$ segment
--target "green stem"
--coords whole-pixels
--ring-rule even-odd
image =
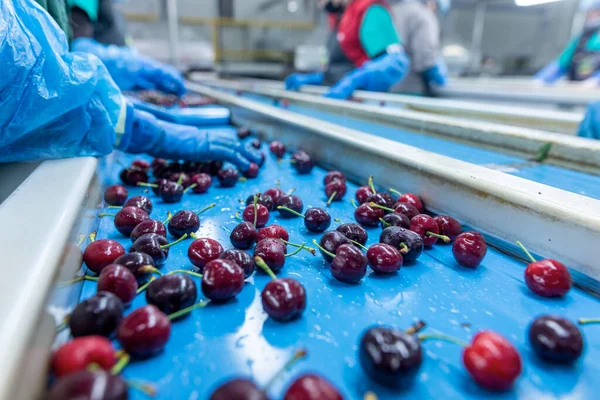
[[[182,316],[196,309],[205,307],[209,302],[209,300],[202,300],[200,302],[188,307],[171,314],[167,317],[171,320],[173,320]]]
[[[315,239],[312,240],[312,241],[314,245],[318,248],[324,253],[330,256],[331,257],[335,257],[336,255],[330,252],[322,247],[317,243]]]
[[[109,209],[121,209],[124,207],[122,206],[116,206],[112,205],[107,207]]]
[[[468,347],[469,343],[453,337],[441,334],[420,334],[422,335],[418,335],[418,340],[423,341],[433,339],[445,341],[455,344],[456,344],[462,347]]]
[[[287,195],[289,195],[293,194],[296,190],[295,188],[290,188],[292,189],[288,190]]]
[[[417,333],[422,330],[426,327],[426,323],[424,321],[420,320],[418,320],[405,330],[405,333],[409,334],[413,334]]]
[[[337,218],[335,218],[334,221],[335,222],[342,224],[344,223],[341,219]]]
[[[308,246],[303,245],[299,245],[295,243],[290,242],[280,238],[280,239],[284,244],[299,248],[300,247],[304,247],[304,249],[312,253],[313,256],[316,255],[316,250]]]
[[[148,396],[152,397],[156,397],[157,391],[154,385],[150,383],[144,382],[137,380],[131,380],[131,379],[126,381],[127,385],[132,388],[137,390],[140,391]]]
[[[407,245],[403,242],[402,241],[399,245],[400,249],[400,253],[405,254],[409,252],[409,249]]]
[[[194,184],[192,184],[183,191],[184,194],[188,192],[198,186],[195,182]]]
[[[115,214],[101,213],[97,215],[99,216],[97,217],[115,217]]]
[[[138,186],[149,187],[156,188],[160,185],[156,184],[143,182],[138,182],[137,185]]]
[[[164,220],[163,225],[165,225],[169,223],[173,216],[173,214],[169,211],[167,214],[167,218]]]
[[[356,245],[360,247],[364,250],[368,250],[369,249],[360,243],[354,240],[351,240],[349,241]]]
[[[90,241],[90,242],[94,242],[96,239],[97,232],[95,231],[93,231],[88,237]]]
[[[160,246],[161,249],[165,249],[170,247],[174,245],[179,243],[184,240],[187,239],[188,235],[187,233],[175,241],[164,245]]]
[[[329,206],[333,200],[336,195],[337,195],[337,191],[334,191],[330,197],[329,198],[326,204],[327,207],[329,207]]]
[[[56,331],[57,333],[62,331],[62,330],[66,329],[69,324],[70,320],[70,314],[69,314],[64,317],[62,322],[56,327]]]
[[[533,159],[533,161],[540,162],[540,163],[546,160],[552,147],[552,143],[544,143],[544,144],[540,146],[536,153],[536,154]]]
[[[235,218],[240,221],[242,222],[244,221],[242,217],[241,219],[239,212],[236,212],[235,214]]]
[[[255,256],[254,258],[256,265],[260,267],[263,271],[273,279],[277,279],[276,275],[273,272],[263,259],[259,256]]]
[[[264,391],[267,392],[277,379],[295,363],[299,360],[307,356],[307,351],[304,349],[300,349],[296,351],[292,358],[286,362],[282,368],[278,371],[276,373],[266,384],[263,388]]]
[[[145,265],[141,267],[137,270],[143,273],[154,273],[160,276],[162,276],[162,273],[156,268],[151,265]]]
[[[305,249],[305,245],[304,242],[301,246],[291,253],[287,254],[285,254],[285,257],[290,257],[297,254],[304,249]]]
[[[110,373],[111,375],[115,375],[120,374],[125,367],[129,363],[130,359],[130,358],[129,354],[125,353],[119,358],[119,359],[115,365],[110,369]]]
[[[436,237],[440,239],[446,243],[448,243],[452,240],[447,236],[438,234],[428,231],[426,231],[426,235]]]
[[[525,247],[520,241],[516,241],[516,243],[524,252],[532,263],[537,261],[535,259]]]
[[[289,212],[295,215],[300,217],[305,218],[305,216],[304,215],[299,213],[296,211],[284,206],[278,206],[277,209],[282,210],[288,211]]]
[[[355,209],[358,208],[354,199],[351,199],[350,201],[352,205]]]
[[[80,234],[79,236],[79,240],[77,244],[77,247],[80,247],[83,243],[85,240],[86,236],[84,234]]]
[[[399,196],[402,196],[402,193],[397,190],[396,190],[392,188],[389,189],[390,192]]]
[[[257,220],[257,212],[258,196],[256,193],[253,198],[253,203],[254,217],[253,224],[256,228]]]
[[[375,194],[378,192],[375,189],[373,181],[373,176],[369,176],[368,181],[368,185],[371,189],[374,195]]]
[[[183,175],[184,177],[183,173],[180,173],[178,180],[176,182],[177,184],[181,184],[183,180]]]
[[[239,177],[238,180],[240,182],[247,182],[247,178],[243,177]]]
[[[373,202],[369,202],[370,206],[374,208],[378,208],[391,212],[395,212],[395,210],[391,208],[379,205]]]
[[[210,204],[195,214],[199,215],[216,206],[217,203],[212,203]]]
[[[386,227],[391,226],[391,224],[387,222],[382,218],[379,218],[379,219],[384,226]]]
[[[592,324],[600,323],[600,318],[582,318],[578,320],[579,325]]]
[[[195,240],[198,239],[197,234],[196,236],[195,232],[191,232],[193,233],[190,233],[190,237]]]
[[[92,281],[98,281],[98,278],[96,277],[92,277],[85,275],[81,276],[79,276],[75,278],[68,281],[63,282],[59,283],[59,285],[64,286],[66,286],[74,284],[85,280]]]
[[[197,273],[192,271],[179,269],[177,270],[171,271],[166,274],[166,275],[170,275],[178,273],[181,273],[186,274],[200,278],[202,278],[202,274]]]
[[[138,289],[136,293],[136,295],[141,293],[145,291],[148,286],[156,279],[155,277],[151,277],[150,280],[140,287]]]

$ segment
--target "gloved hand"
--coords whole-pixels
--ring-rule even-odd
[[[121,90],[159,90],[166,93],[172,93],[179,96],[183,95],[186,91],[182,74],[174,67],[160,62],[139,54],[133,49],[111,45],[105,45],[89,38],[76,38],[71,45],[72,51],[92,53],[100,58]]]
[[[325,93],[325,97],[340,99],[345,99],[349,97],[354,90],[361,90],[385,92],[392,86],[402,80],[409,73],[410,61],[404,50],[399,52],[387,53],[376,59],[368,61],[361,66],[345,76]]]
[[[157,119],[154,115],[135,108],[129,103],[127,111],[125,130],[117,149],[134,154],[145,153],[155,157],[175,160],[198,161],[227,161],[234,164],[243,171],[249,170],[251,162],[260,163],[260,156],[249,148],[245,148],[236,138],[234,130],[229,133],[221,129],[212,131],[208,129],[199,129],[195,127],[174,124]]]
[[[584,118],[579,127],[577,134],[580,137],[595,139],[600,139],[600,102],[595,102],[590,104],[589,104]]]
[[[295,73],[288,76],[285,80],[285,86],[286,90],[298,90],[301,86],[306,85],[321,85],[323,82],[324,76],[322,72],[316,72],[314,73],[303,74],[301,73]]]
[[[547,84],[552,84],[559,80],[566,72],[560,66],[559,62],[555,60],[550,63],[541,70],[534,76],[534,80],[540,81]]]
[[[212,105],[199,107],[177,108],[167,108],[148,103],[131,96],[126,96],[127,100],[136,108],[150,113],[164,121],[170,122],[183,125],[196,126],[211,126],[228,124],[230,119],[230,110],[224,107],[216,105]]]
[[[432,67],[422,72],[423,77],[428,85],[433,84],[439,86],[445,86],[447,81],[447,75],[440,66],[437,64]]]

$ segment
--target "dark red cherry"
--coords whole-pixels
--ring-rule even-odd
[[[251,132],[249,128],[245,127],[241,127],[237,129],[237,135],[239,139],[244,139],[250,136],[251,134]]]
[[[338,231],[328,231],[322,236],[320,240],[319,245],[328,252],[335,254],[337,250],[341,245],[346,244],[351,244],[350,239]],[[331,263],[333,259],[333,257],[320,249],[321,254],[326,262]]]
[[[122,234],[126,236],[130,236],[134,228],[140,223],[144,221],[149,219],[148,214],[143,210],[136,207],[124,207],[115,214],[114,220],[114,224],[117,230]]]
[[[479,265],[485,256],[487,251],[487,246],[485,240],[482,235],[476,232],[465,232],[456,237],[452,249],[455,260],[461,265],[466,267],[473,268]]]
[[[338,247],[330,267],[331,273],[335,278],[343,282],[350,283],[358,283],[366,274],[367,260],[364,254],[356,246],[349,244],[344,244]]]
[[[257,229],[266,225],[269,219],[269,212],[268,208],[261,204],[256,204],[256,225]],[[244,210],[242,215],[244,220],[253,224],[255,219],[255,205],[248,205]]]
[[[257,177],[259,173],[259,167],[258,165],[254,163],[250,163],[250,165],[248,169],[247,170],[243,172],[243,176],[247,178],[252,179]]]
[[[379,219],[384,216],[384,212],[382,209],[373,207],[368,203],[363,203],[356,208],[354,214],[356,221],[360,224],[365,226],[372,227],[378,226],[380,222]]]
[[[289,278],[282,278],[269,281],[261,293],[262,304],[265,311],[272,319],[282,322],[288,321],[299,317],[304,311],[306,307],[306,292],[304,287],[297,280]]]
[[[293,381],[284,394],[283,400],[344,400],[344,398],[335,387],[321,376],[314,374],[304,374]]]
[[[383,217],[384,224],[382,221],[382,227],[384,228],[388,226],[397,226],[408,229],[410,226],[410,219],[405,215],[394,212],[387,214]]]
[[[460,223],[454,218],[450,216],[439,215],[434,217],[434,219],[438,225],[439,230],[439,234],[447,236],[452,240],[462,233],[462,227]]]
[[[301,199],[297,196],[293,195],[285,195],[281,196],[277,204],[279,208],[280,207],[285,207],[297,212],[298,213],[302,213],[303,207],[303,203]],[[282,218],[293,218],[298,216],[291,212],[284,209],[278,209],[279,213]]]
[[[148,161],[140,159],[137,159],[132,162],[131,166],[139,169],[145,172],[148,172],[150,169],[151,165]]]
[[[418,234],[423,238],[423,242],[426,247],[431,247],[438,241],[438,237],[428,234],[429,233],[439,234],[439,229],[437,224],[435,220],[431,217],[425,214],[419,214],[411,219],[410,224],[410,229]]]
[[[325,186],[325,193],[329,203],[333,201],[341,201],[344,196],[345,196],[347,189],[345,181],[339,180],[333,180]]]
[[[367,202],[369,197],[375,193],[372,190],[369,186],[362,186],[357,189],[357,190],[355,194],[355,197],[358,203],[361,204]]]
[[[190,180],[192,185],[194,184],[196,185],[192,190],[195,194],[200,194],[204,193],[208,191],[212,184],[212,180],[211,176],[205,173],[197,173],[192,176]]]
[[[248,253],[244,251],[235,249],[230,249],[223,252],[219,257],[221,259],[228,260],[234,262],[244,270],[244,275],[247,279],[255,270],[255,264],[252,256]]]
[[[409,220],[413,218],[415,216],[420,214],[419,210],[415,207],[412,204],[399,202],[399,203],[394,204],[393,208],[396,213],[402,214],[406,215],[409,219]]]
[[[344,174],[339,171],[335,170],[327,173],[324,178],[324,185],[330,184],[329,183],[337,180],[339,181],[346,182],[346,178]]]
[[[265,392],[257,387],[255,383],[250,380],[241,378],[236,378],[224,383],[215,390],[210,396],[209,400],[269,400]]]
[[[256,240],[257,236],[257,232],[255,227],[252,223],[244,221],[237,225],[232,231],[230,235],[230,240],[233,246],[239,249],[248,249],[253,245]]]
[[[379,193],[372,194],[372,195],[368,197],[367,202],[372,202],[378,205],[389,208],[392,208],[395,203],[393,197],[390,195],[386,193],[379,192]]]
[[[289,235],[285,228],[281,227],[283,226],[273,224],[262,228],[258,230],[256,240],[257,242],[263,240],[261,239],[269,238],[282,239],[289,242]]]
[[[122,265],[132,272],[137,279],[142,278],[146,276],[150,273],[149,267],[154,268],[155,266],[153,259],[148,254],[142,253],[129,253],[123,255],[116,259],[114,263],[117,264]]]
[[[88,268],[95,273],[99,273],[108,265],[114,262],[119,257],[125,253],[125,250],[121,244],[111,239],[100,239],[89,244],[86,248],[83,254],[83,260]]]
[[[155,306],[163,312],[168,315],[193,305],[196,301],[197,297],[197,291],[196,284],[188,275],[180,274],[163,275],[150,283],[146,289],[146,299],[147,303]]]
[[[384,229],[380,236],[380,242],[387,244],[399,250],[403,257],[403,263],[410,263],[416,261],[423,251],[424,246],[422,237],[414,232],[404,228],[393,226]]]
[[[138,286],[137,280],[131,271],[124,266],[117,264],[110,264],[103,269],[98,278],[97,287],[98,292],[110,292],[120,298],[124,305],[129,305],[133,300],[137,294]]]
[[[126,168],[120,172],[120,178],[125,185],[136,186],[140,182],[148,182],[148,177],[147,173],[143,171],[136,168],[131,168]]]
[[[107,372],[99,370],[94,372],[86,370],[80,370],[62,377],[56,381],[46,398],[48,400],[126,400],[129,398],[128,391],[128,386],[124,379],[119,375],[113,375]]]
[[[133,196],[126,201],[124,205],[125,207],[130,206],[139,208],[143,210],[149,215],[150,215],[153,209],[153,205],[151,201],[148,197],[144,196]]]
[[[272,188],[265,191],[264,194],[269,195],[272,199],[275,205],[277,205],[279,201],[282,197],[286,195],[284,191],[282,189],[278,188]]]
[[[150,357],[162,351],[170,336],[171,330],[171,323],[168,317],[154,305],[147,305],[133,311],[123,319],[117,331],[117,339],[124,351],[133,357],[138,358],[145,358]]]
[[[214,301],[226,301],[236,296],[243,289],[245,276],[243,269],[234,262],[224,259],[216,259],[206,264],[203,269],[202,286],[202,292],[208,298]]]
[[[160,158],[156,158],[151,162],[150,166],[153,171],[153,173],[158,169],[166,167],[168,165],[168,161],[164,159]]]
[[[345,223],[338,226],[335,230],[341,233],[349,239],[364,245],[366,244],[368,237],[366,230],[359,225],[354,223]]]
[[[200,220],[198,216],[195,212],[188,210],[182,210],[174,214],[170,220],[167,226],[169,232],[174,238],[179,238],[187,234],[195,233],[200,227]]]
[[[169,181],[159,186],[159,194],[162,200],[166,203],[175,203],[180,201],[184,192],[184,186],[175,182]]]
[[[273,154],[278,158],[282,158],[285,153],[286,148],[284,144],[278,141],[274,141],[270,144],[269,148],[272,154]]]
[[[264,205],[269,211],[273,211],[275,208],[275,203],[271,197],[271,196],[265,193],[262,194],[258,193],[257,195],[259,196],[256,203]],[[254,195],[250,195],[246,200],[246,205],[252,205],[254,200]]]
[[[142,222],[135,227],[132,232],[130,236],[132,242],[134,242],[140,237],[145,234],[150,233],[154,233],[166,237],[167,230],[163,223],[159,221],[150,219]]]
[[[239,175],[236,169],[230,168],[225,168],[227,169],[222,169],[218,171],[217,176],[219,182],[222,187],[234,187],[237,182],[239,178]]]
[[[160,187],[164,184],[170,181],[164,178],[160,178],[155,180],[154,180],[152,184],[153,184],[152,188],[151,188],[154,193],[155,194],[159,196],[160,196]]]
[[[120,185],[112,185],[107,188],[104,193],[104,200],[107,204],[115,206],[122,206],[125,202],[128,196],[128,191],[124,186]]]
[[[200,238],[193,241],[188,248],[188,256],[193,265],[202,270],[208,262],[218,259],[223,251],[223,248],[219,242],[213,239],[207,238]]]
[[[144,234],[135,241],[130,248],[129,253],[143,253],[149,255],[153,260],[155,266],[162,266],[168,257],[169,251],[169,241],[163,236],[156,234],[150,233],[148,234]]]
[[[324,231],[328,229],[331,224],[331,218],[329,214],[325,209],[319,208],[311,208],[306,211],[304,218],[304,223],[306,228],[311,232],[319,233]]]
[[[254,256],[261,257],[273,272],[277,272],[284,266],[285,262],[286,245],[279,239],[267,238],[258,242],[254,250]]]
[[[298,174],[308,174],[313,170],[314,164],[310,156],[306,152],[302,151],[298,151],[292,155],[292,164]]]
[[[403,259],[401,254],[398,249],[387,244],[383,243],[378,243],[369,247],[367,254],[366,253],[369,266],[377,273],[391,273],[399,271],[402,265]]]
[[[261,141],[259,139],[255,139],[250,142],[252,147],[256,149],[260,149],[261,145]]]
[[[529,343],[536,354],[540,357],[548,361],[559,363],[572,363],[580,357],[583,351],[584,345],[583,337],[578,327],[568,320],[559,316],[544,315],[535,319],[530,326],[528,332]]]
[[[397,199],[397,202],[406,203],[413,205],[420,213],[422,213],[424,209],[423,203],[419,197],[411,193],[406,193],[402,195]]]
[[[72,337],[96,335],[108,337],[113,333],[121,321],[123,314],[123,302],[115,294],[108,292],[98,292],[97,294],[83,301],[76,306],[69,319],[69,325]]]
[[[560,297],[566,295],[572,286],[572,278],[566,266],[560,262],[552,259],[546,259],[530,263],[525,270],[525,281],[529,289],[540,296],[547,297]]]
[[[180,184],[185,188],[189,187],[192,183],[190,178],[186,173],[182,172],[175,172],[170,175],[168,179],[170,181],[175,182]]]

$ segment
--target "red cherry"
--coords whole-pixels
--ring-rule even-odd
[[[565,295],[570,289],[572,285],[572,278],[566,266],[558,261],[551,259],[542,260],[530,263],[525,270],[525,281],[529,289],[540,296],[547,297],[560,297]]]
[[[230,241],[235,248],[242,249],[248,249],[253,245],[256,240],[257,236],[257,232],[255,227],[252,223],[244,221],[237,225],[232,231],[230,235]]]
[[[266,225],[269,219],[269,210],[265,206],[261,204],[256,204],[256,225],[257,229]],[[242,215],[244,220],[253,224],[254,224],[255,212],[255,208],[253,204],[247,206],[244,210]]]
[[[334,180],[325,185],[325,193],[328,200],[328,205],[332,201],[340,201],[346,195],[347,187],[345,181],[339,180]]]
[[[148,197],[144,196],[133,196],[124,203],[124,207],[136,207],[143,210],[149,215],[150,215],[153,209],[153,205],[151,201]]]
[[[259,167],[257,164],[253,163],[251,163],[249,169],[243,172],[243,176],[250,179],[255,178],[258,176],[259,172]]]
[[[335,387],[321,376],[314,374],[306,374],[297,378],[289,387],[286,391],[283,400],[344,400],[343,397]]]
[[[251,134],[251,132],[249,128],[245,127],[239,127],[237,131],[237,135],[239,139],[244,139],[250,136]]]
[[[447,236],[453,241],[458,235],[462,233],[462,227],[460,223],[454,218],[450,216],[439,215],[434,217],[434,219],[438,225],[439,230],[439,234]]]
[[[83,254],[83,259],[87,267],[92,271],[99,274],[103,268],[112,263],[119,257],[125,254],[125,250],[121,244],[113,240],[107,239],[100,239],[89,244],[86,248]]]
[[[366,275],[367,260],[364,254],[355,246],[351,244],[342,244],[337,249],[334,257],[330,266],[330,269],[332,276],[340,281],[348,283],[357,283]]]
[[[279,225],[274,224],[262,228],[258,230],[256,241],[258,242],[262,240],[267,238],[282,239],[289,242],[289,235],[285,228]]]
[[[399,271],[402,265],[403,259],[401,253],[395,248],[390,245],[383,243],[378,243],[369,247],[366,255],[370,267],[377,273],[391,273]]]
[[[210,175],[205,173],[199,173],[191,176],[191,183],[196,185],[192,190],[194,193],[199,194],[205,193],[212,185],[212,179]]]
[[[412,204],[399,202],[399,203],[394,204],[393,208],[396,213],[402,214],[406,215],[409,219],[409,220],[413,218],[415,216],[420,214],[419,210],[414,206]]]
[[[205,266],[209,262],[219,258],[220,254],[223,252],[223,248],[220,243],[213,239],[207,238],[200,238],[193,241],[188,248],[188,256],[193,265],[194,265],[202,270]]]
[[[473,268],[479,265],[485,256],[487,251],[487,246],[485,240],[482,235],[476,232],[464,232],[457,237],[453,245],[452,250],[454,257],[459,264],[466,267]]]
[[[407,203],[412,205],[416,208],[422,213],[424,209],[423,203],[419,197],[411,193],[404,193],[406,194],[402,194],[398,199],[397,202],[403,203]]]
[[[136,296],[138,288],[138,283],[133,273],[129,269],[122,265],[116,264],[110,264],[101,271],[97,284],[97,291],[102,291],[111,292],[121,299],[125,306],[126,305],[130,304]]]
[[[433,218],[425,214],[419,214],[411,219],[410,226],[410,230],[418,234],[423,238],[423,242],[426,247],[430,247],[438,241],[438,237],[437,237],[428,233],[439,234],[439,229],[437,224]]]
[[[104,200],[107,204],[115,206],[122,206],[125,202],[128,196],[128,191],[124,186],[120,185],[112,185],[107,188],[104,193]]]
[[[270,317],[277,321],[283,322],[291,320],[300,316],[304,311],[306,307],[306,293],[305,289],[301,283],[294,279],[288,278],[273,279],[266,285],[261,294],[262,304],[265,311]]]
[[[161,352],[170,336],[171,324],[169,318],[154,305],[147,305],[133,311],[122,320],[117,330],[117,340],[125,351],[132,356],[138,358],[146,358]]]
[[[216,301],[226,301],[236,296],[243,289],[245,276],[244,270],[233,261],[222,259],[216,259],[206,264],[203,269],[202,286],[202,291],[207,298]]]
[[[274,141],[270,144],[269,148],[272,153],[278,158],[282,158],[285,153],[286,148],[284,144],[278,141]]]
[[[355,194],[355,197],[359,204],[362,204],[366,202],[370,196],[374,194],[374,193],[369,186],[362,186],[357,189],[357,190]]]
[[[490,390],[505,390],[512,386],[514,382],[521,373],[521,359],[519,354],[509,341],[502,336],[492,331],[483,331],[476,334],[472,341],[472,344],[464,349],[463,354],[463,362],[467,370],[478,385]]]
[[[379,225],[379,219],[383,217],[385,213],[382,209],[373,207],[368,203],[363,203],[355,209],[355,213],[354,214],[356,221],[360,224],[365,226],[374,227]]]
[[[78,337],[62,345],[54,354],[52,361],[52,368],[56,377],[60,377],[77,371],[84,370],[91,364],[94,363],[104,370],[109,370],[116,362],[115,350],[110,340],[104,337],[94,335],[92,336]]]
[[[285,265],[285,258],[286,246],[280,239],[266,238],[257,243],[254,250],[254,257],[261,257],[273,272],[279,271]]]
[[[131,165],[133,167],[135,167],[145,172],[146,172],[150,169],[151,165],[148,161],[140,159],[136,159],[138,160],[134,160]]]
[[[169,181],[175,182],[180,184],[186,188],[190,186],[192,183],[190,178],[186,173],[182,172],[176,172],[171,174],[168,178]]]
[[[280,198],[286,195],[284,191],[282,189],[278,188],[272,188],[267,190],[263,193],[269,195],[272,199],[274,203],[274,204],[278,204]]]
[[[117,230],[122,234],[126,236],[130,236],[134,228],[140,223],[144,221],[149,219],[148,214],[143,210],[139,208],[130,206],[126,206],[117,212],[114,217],[114,224]]]
[[[154,220],[149,219],[141,222],[135,227],[131,233],[130,237],[132,242],[134,242],[140,237],[148,233],[152,233],[157,234],[161,236],[166,237],[167,230],[164,224],[160,221]]]
[[[331,182],[337,180],[345,182],[346,181],[346,177],[345,176],[342,172],[335,170],[327,173],[324,178],[324,184],[326,185]]]

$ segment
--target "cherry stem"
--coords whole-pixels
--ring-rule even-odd
[[[287,195],[289,195],[293,194],[296,190],[295,188],[290,188],[292,189],[288,190]]]
[[[257,265],[268,275],[273,279],[277,279],[276,275],[273,272],[263,259],[259,256],[255,256],[254,258],[256,265]]]
[[[198,186],[199,185],[195,183],[193,184],[192,184],[183,191],[184,194]]]
[[[374,186],[373,180],[373,176],[369,176],[368,181],[368,185],[371,189],[374,195],[375,194],[377,193]]]
[[[295,243],[290,242],[280,238],[280,239],[284,244],[289,245],[295,247],[304,247],[304,249],[310,252],[313,256],[316,255],[316,250],[308,246],[305,246],[305,244],[300,245]]]
[[[516,243],[523,251],[527,256],[532,263],[537,261],[535,259],[531,254],[520,241],[516,241]]]
[[[92,281],[98,281],[98,278],[96,277],[91,277],[87,275],[82,275],[84,276],[79,276],[73,279],[61,283],[58,285],[65,286],[66,286],[74,284],[85,280]]]
[[[80,234],[79,237],[78,244],[77,242],[77,247],[80,247],[83,243],[85,241],[86,237],[84,234]]]
[[[165,249],[170,247],[186,239],[187,239],[188,235],[187,233],[175,241],[164,245],[160,246],[161,249]]]
[[[447,335],[439,334],[421,334],[417,336],[419,340],[422,341],[433,339],[438,340],[446,341],[451,343],[456,344],[462,347],[468,347],[469,345],[470,344],[464,341]]]
[[[149,187],[156,188],[160,186],[157,184],[143,182],[139,182],[138,181],[137,186]]]
[[[212,203],[210,204],[195,214],[199,215],[216,206],[217,203]]]
[[[96,235],[97,235],[96,231],[93,231],[88,237],[90,241],[90,242],[94,242],[96,239]]]
[[[110,373],[111,375],[115,375],[120,374],[125,367],[129,363],[130,359],[130,358],[129,354],[125,353],[123,353],[115,365],[110,369]]]
[[[240,216],[239,212],[236,212],[235,214],[235,218],[239,221],[243,222],[244,221]]]
[[[578,320],[578,322],[580,325],[593,324],[600,323],[600,318],[582,318]]]
[[[373,202],[369,202],[370,206],[374,208],[378,208],[391,212],[395,212],[395,210],[391,208],[379,205]]]
[[[178,273],[181,273],[186,274],[200,278],[202,278],[202,274],[192,271],[179,269],[178,270],[174,270],[167,273],[166,275],[170,275]]]
[[[426,323],[424,321],[420,320],[418,320],[405,330],[405,333],[410,334],[414,334],[420,331],[426,327]]]
[[[438,234],[428,231],[426,231],[426,235],[436,237],[440,239],[446,243],[448,243],[452,240],[447,236]]]
[[[101,213],[97,215],[99,216],[98,217],[102,218],[103,217],[115,217],[115,214]]]
[[[324,253],[330,256],[331,257],[336,257],[336,255],[330,252],[322,247],[317,243],[315,239],[312,240],[312,241],[314,245],[318,248]]]
[[[167,214],[167,218],[164,220],[163,225],[167,225],[165,224],[169,223],[173,216],[173,214],[169,211]]]
[[[409,252],[409,249],[407,245],[403,242],[402,241],[399,245],[400,249],[400,253],[405,254]]]
[[[257,210],[258,196],[256,193],[253,198],[253,203],[254,217],[253,224],[256,228],[257,220]]]
[[[155,397],[157,395],[157,391],[153,384],[144,382],[137,380],[127,380],[126,382],[128,386],[141,392],[151,397]]]
[[[285,254],[285,257],[290,257],[297,254],[304,249],[305,249],[305,245],[304,242],[301,246],[291,253],[287,254]]]
[[[183,173],[180,173],[178,180],[176,182],[177,184],[181,184],[183,180],[183,175],[184,177]]]
[[[335,190],[329,198],[326,204],[326,207],[329,207],[334,198],[337,194],[337,190],[336,192]]]
[[[341,219],[337,218],[335,218],[334,221],[335,222],[342,224],[344,223]]]
[[[369,391],[364,394],[363,400],[378,400],[378,398],[376,394],[373,392]]]
[[[187,314],[195,309],[202,308],[206,306],[210,301],[211,300],[202,300],[200,302],[188,307],[168,315],[169,320],[173,320]]]
[[[379,219],[383,225],[387,227],[390,226],[391,226],[391,224],[387,222],[382,218],[379,218]]]
[[[276,188],[279,188],[281,184],[280,181],[281,180],[276,180],[275,183]]]
[[[280,210],[284,210],[289,212],[295,215],[300,217],[305,218],[305,217],[303,214],[299,213],[296,211],[284,206],[278,206],[277,209]]]
[[[155,277],[151,277],[150,280],[140,287],[138,289],[136,293],[136,295],[141,293],[145,291],[148,286],[156,279]]]
[[[156,268],[151,265],[145,265],[141,267],[140,267],[139,271],[143,273],[154,273],[160,276],[162,276],[162,273]]]
[[[298,349],[294,354],[284,365],[264,386],[263,389],[266,393],[269,389],[280,376],[290,368],[298,361],[306,357],[308,352],[304,349]]]
[[[247,182],[247,178],[243,177],[239,177],[238,180],[240,182]]]
[[[196,236],[195,232],[191,232],[193,233],[190,233],[190,237],[195,240],[198,239],[197,234]]]
[[[356,245],[360,247],[364,250],[368,250],[369,249],[360,243],[354,240],[351,240],[349,241]]]
[[[63,321],[56,327],[56,331],[59,332],[60,332],[65,329],[66,329],[70,321],[70,314],[67,314],[63,319]]]
[[[117,206],[111,205],[106,208],[111,209],[121,209],[124,207],[122,206]]]
[[[402,196],[402,193],[395,189],[391,188],[390,187],[389,192],[390,192],[399,196]]]
[[[350,201],[352,205],[355,209],[358,208],[354,199],[351,199]]]

